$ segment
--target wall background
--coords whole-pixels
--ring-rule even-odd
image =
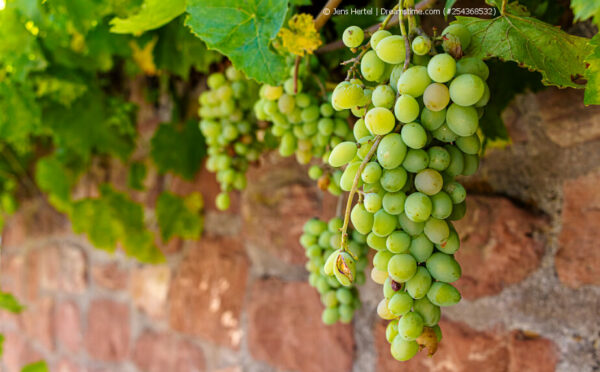
[[[19,317],[0,312],[0,330],[6,337],[0,371],[18,371],[23,364],[44,358],[54,372],[211,371],[228,372],[247,371],[417,371],[446,372],[473,371],[600,371],[600,200],[600,108],[583,108],[580,91],[549,89],[541,93],[521,95],[504,114],[514,144],[504,150],[489,150],[478,174],[465,181],[470,192],[467,217],[457,225],[463,244],[457,256],[463,267],[463,278],[457,283],[465,299],[460,304],[445,311],[441,326],[445,337],[433,359],[422,355],[403,365],[391,360],[384,337],[385,325],[376,317],[375,306],[382,295],[380,287],[369,280],[360,290],[364,305],[351,325],[324,326],[320,321],[321,305],[316,291],[307,284],[303,250],[297,242],[304,221],[312,216],[331,217],[335,210],[336,200],[318,191],[295,160],[267,156],[250,172],[248,189],[234,200],[228,213],[217,212],[211,205],[218,188],[212,175],[203,170],[193,183],[149,173],[147,192],[134,195],[150,206],[162,188],[183,194],[200,189],[206,200],[205,232],[199,242],[175,240],[163,245],[169,263],[159,266],[142,265],[119,254],[111,254],[91,248],[85,237],[72,234],[68,221],[40,200],[25,201],[22,210],[7,223],[2,240],[0,285],[28,306]],[[142,105],[139,124],[146,142],[158,123],[160,113]],[[108,176],[124,187],[126,170],[114,163]],[[92,183],[83,179],[77,193],[94,194]],[[142,143],[139,154],[149,149]]]

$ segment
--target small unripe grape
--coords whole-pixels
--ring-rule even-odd
[[[431,49],[432,44],[430,39],[426,37],[422,36],[418,36],[413,40],[412,45],[412,49],[415,54],[421,56],[427,54]]]

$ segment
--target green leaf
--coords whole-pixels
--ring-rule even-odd
[[[590,18],[593,18],[593,22],[598,26],[600,26],[600,0],[571,0],[571,6],[573,13],[575,17],[575,21],[584,21]]]
[[[41,129],[41,111],[38,102],[36,102],[34,93],[31,86],[26,83],[17,83],[9,81],[0,82],[0,139],[12,145],[18,150],[27,150],[31,135],[38,134]]]
[[[49,372],[49,370],[45,362],[44,361],[41,361],[30,364],[27,365],[21,369],[21,372]]]
[[[189,28],[184,25],[184,18],[180,17],[167,25],[159,31],[159,38],[154,50],[154,57],[156,65],[159,69],[168,71],[181,77],[187,80],[192,66],[196,71],[203,72],[208,72],[209,68],[212,63],[220,61],[223,57],[218,53],[214,51],[209,51],[201,40],[192,34]]]
[[[261,82],[275,85],[281,82],[289,74],[285,59],[270,48],[269,44],[277,35],[284,22],[288,6],[288,0],[249,0],[241,2],[237,0],[189,0],[187,10],[189,14],[186,23],[198,37],[205,41],[209,49],[215,49],[228,57],[236,68],[243,71],[249,77]]]
[[[154,135],[151,141],[151,156],[160,173],[164,173],[171,171],[189,180],[193,179],[201,165],[201,161],[205,155],[205,148],[204,139],[196,123],[192,121],[187,121],[180,130],[174,123],[160,125]]]
[[[172,0],[168,1],[160,0],[144,0],[139,13],[132,15],[125,19],[115,18],[111,20],[111,32],[118,33],[129,33],[138,35],[146,31],[158,28],[164,25],[185,11],[186,4],[186,0]]]
[[[577,82],[585,73],[584,59],[589,53],[588,39],[567,34],[558,28],[532,18],[508,13],[493,19],[482,19],[470,17],[457,17],[457,22],[466,26],[472,34],[472,42],[465,54],[485,59],[497,57],[504,61],[514,61],[523,67],[542,73],[542,80],[545,85],[554,85],[560,87],[570,87],[579,88],[583,86]]]
[[[49,156],[39,160],[36,165],[35,174],[35,179],[38,186],[41,190],[49,194],[49,202],[58,210],[64,212],[68,211],[71,199],[70,193],[73,182],[73,176],[70,171],[66,168],[64,164],[59,161],[56,156]]]
[[[584,103],[587,105],[593,104],[597,105],[600,104],[600,34],[596,34],[590,41],[590,45],[593,49],[592,53],[587,57],[585,61],[588,65],[585,76],[586,76],[587,82],[584,98]]]
[[[152,233],[148,231],[144,223],[144,213],[142,205],[134,202],[125,194],[114,190],[108,185],[100,186],[101,195],[96,198],[87,198],[74,202],[70,217],[75,233],[85,233],[93,244],[97,247],[111,252],[115,250],[117,242],[121,243],[126,254],[143,262],[156,263],[164,261],[164,257],[154,243],[154,238]]]
[[[159,197],[157,201],[156,210],[157,219],[161,234],[162,240],[166,243],[172,236],[178,236],[187,239],[198,239],[202,230],[202,219],[200,212],[202,205],[202,196],[198,193],[193,193],[189,195],[184,199],[178,196],[168,192],[163,192]]]
[[[24,308],[12,294],[5,292],[0,292],[0,309],[3,309],[13,313],[20,313]]]
[[[135,190],[144,190],[144,180],[147,174],[147,169],[145,164],[140,162],[136,162],[131,164],[128,175],[127,183],[128,187],[129,187]]]
[[[0,334],[0,358],[3,354],[3,347],[4,341],[5,339],[3,334]]]
[[[456,1],[457,0],[446,0],[446,2],[444,8],[443,13],[446,19],[447,19],[448,15],[449,15],[452,8],[455,5]]]

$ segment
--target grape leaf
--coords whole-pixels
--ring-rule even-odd
[[[0,139],[14,146],[18,152],[22,152],[28,148],[29,140],[29,135],[36,134],[41,130],[41,111],[38,103],[35,99],[35,94],[32,87],[26,83],[20,83],[8,81],[0,82]]]
[[[269,44],[277,35],[284,21],[288,6],[288,0],[250,0],[241,2],[237,0],[189,0],[187,10],[189,14],[186,23],[198,37],[204,41],[210,49],[215,49],[228,57],[236,68],[243,71],[249,77],[261,82],[275,85],[281,82],[287,75],[288,71],[285,59],[270,48]]]
[[[21,372],[49,372],[46,362],[42,361],[32,363],[25,366],[21,369]]]
[[[3,347],[4,341],[5,339],[3,334],[0,334],[0,358],[3,354]]]
[[[590,41],[590,45],[593,49],[592,53],[587,57],[585,61],[588,65],[586,72],[587,83],[584,96],[584,102],[586,105],[595,104],[600,104],[600,34],[596,34]]]
[[[508,12],[494,19],[482,19],[470,17],[457,17],[457,22],[467,27],[472,35],[472,41],[465,54],[485,59],[497,57],[505,61],[514,61],[523,67],[542,73],[542,82],[547,85],[554,85],[560,87],[567,87],[582,88],[581,84],[575,82],[585,74],[585,65],[583,60],[589,53],[588,39],[567,34],[559,29],[530,17],[512,14]]]
[[[49,202],[59,211],[65,212],[69,211],[71,199],[70,195],[72,186],[74,181],[74,178],[70,171],[54,156],[49,156],[41,159],[37,162],[35,172],[35,179],[38,186],[41,190],[49,194]]]
[[[195,193],[188,195],[185,199],[171,193],[165,191],[159,196],[156,206],[156,210],[157,220],[163,242],[167,242],[172,236],[178,236],[187,239],[198,239],[202,230],[202,218],[200,214],[200,210],[203,204],[201,194]]]
[[[182,14],[185,10],[186,4],[186,0],[172,0],[168,1],[160,0],[144,0],[139,12],[126,18],[115,18],[111,20],[111,32],[118,33],[129,33],[138,35],[146,31],[158,28],[166,24],[173,19]]]
[[[295,14],[288,22],[288,27],[282,27],[279,32],[279,36],[282,41],[282,45],[284,49],[293,54],[300,56],[304,56],[306,53],[311,54],[320,46],[322,42],[320,36],[315,27],[313,17],[309,14],[301,13],[299,14]]]
[[[196,71],[203,72],[207,72],[211,64],[221,60],[222,56],[218,53],[207,49],[205,44],[198,38],[193,35],[189,28],[184,25],[183,16],[171,22],[159,31],[159,37],[158,42],[154,50],[154,56],[155,62],[158,68],[175,74],[187,80],[192,66]]]
[[[0,290],[0,309],[3,309],[12,313],[20,313],[24,308],[24,306],[20,304],[18,300],[11,294],[6,292],[1,292]]]
[[[192,121],[187,121],[180,130],[176,124],[171,123],[167,124],[161,124],[156,131],[151,141],[151,156],[160,173],[164,173],[171,171],[189,180],[193,179],[201,164],[201,161],[205,155],[205,149],[204,138],[198,128],[196,123]]]
[[[87,91],[87,86],[84,80],[76,76],[64,76],[59,72],[53,72],[53,74],[46,74],[36,75],[34,78],[34,82],[36,90],[36,96],[51,99],[65,106],[69,106]]]
[[[571,0],[571,6],[573,13],[575,17],[575,21],[584,21],[590,18],[593,18],[593,22],[600,27],[600,0]]]
[[[144,180],[147,174],[147,169],[144,163],[136,162],[131,164],[128,175],[127,183],[128,187],[129,187],[135,190],[144,190]]]

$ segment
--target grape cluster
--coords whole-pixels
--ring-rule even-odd
[[[355,177],[360,170],[361,197],[351,210],[351,221],[356,231],[365,235],[368,246],[377,251],[373,258],[372,280],[383,285],[383,298],[377,309],[379,316],[390,321],[386,333],[393,357],[400,361],[411,359],[421,347],[441,340],[441,330],[437,324],[440,318],[440,308],[458,303],[462,296],[452,284],[461,277],[461,267],[454,257],[461,243],[451,221],[464,217],[466,192],[463,186],[455,180],[456,176],[473,174],[479,166],[480,139],[477,135],[479,120],[490,97],[490,92],[486,82],[489,72],[484,62],[478,59],[466,57],[457,60],[451,55],[438,50],[428,37],[416,37],[412,43],[412,63],[404,70],[406,51],[403,37],[380,29],[370,39],[370,51],[364,47],[360,67],[362,78],[379,85],[370,88],[357,79],[340,83],[332,94],[332,106],[339,110],[350,110],[360,118],[353,129],[355,141],[342,141],[331,152],[329,162],[332,167],[345,167],[340,182],[341,190],[350,191]],[[466,49],[471,37],[467,29],[459,25],[452,25],[442,33]],[[355,31],[349,37],[349,46],[355,48],[362,43],[362,34]],[[351,38],[358,35],[360,42]]]
[[[319,98],[318,90],[307,84],[307,92],[303,91],[304,87],[303,79],[298,78],[294,87],[294,78],[290,77],[282,86],[263,85],[260,89],[260,99],[255,103],[254,108],[257,118],[272,123],[271,132],[279,141],[278,149],[281,156],[285,157],[294,155],[300,164],[307,164],[316,158],[326,163],[331,149],[341,142],[352,138],[352,133],[347,123],[348,113],[335,111],[330,103],[324,98]],[[309,169],[309,177],[319,181],[320,188],[329,190],[334,195],[342,194],[339,188],[339,178],[342,172],[330,172],[324,166],[314,165]]]
[[[245,188],[247,183],[245,173],[250,162],[257,161],[265,145],[259,138],[261,134],[256,121],[252,114],[252,104],[258,88],[256,84],[246,78],[241,72],[231,66],[226,69],[225,73],[214,73],[208,76],[207,83],[209,89],[201,94],[199,98],[200,107],[199,112],[201,119],[199,126],[206,140],[208,148],[208,158],[206,164],[208,170],[216,173],[217,180],[220,184],[221,190],[215,201],[217,207],[221,210],[229,209],[230,201],[229,191],[235,190],[241,190]]]
[[[326,324],[333,324],[338,321],[345,323],[351,322],[355,311],[361,306],[357,288],[352,284],[347,282],[346,277],[337,275],[331,271],[334,259],[339,253],[341,235],[340,231],[343,221],[339,218],[333,218],[327,223],[316,218],[307,221],[300,239],[300,243],[305,249],[306,256],[309,260],[305,266],[310,273],[309,282],[311,286],[315,287],[321,296],[321,300],[325,308],[322,314],[322,321]],[[353,230],[347,249],[357,258],[354,268],[354,283],[359,285],[365,282],[364,270],[368,262],[366,255],[368,249],[365,243],[365,236]],[[325,262],[329,262],[329,270],[326,269]]]

